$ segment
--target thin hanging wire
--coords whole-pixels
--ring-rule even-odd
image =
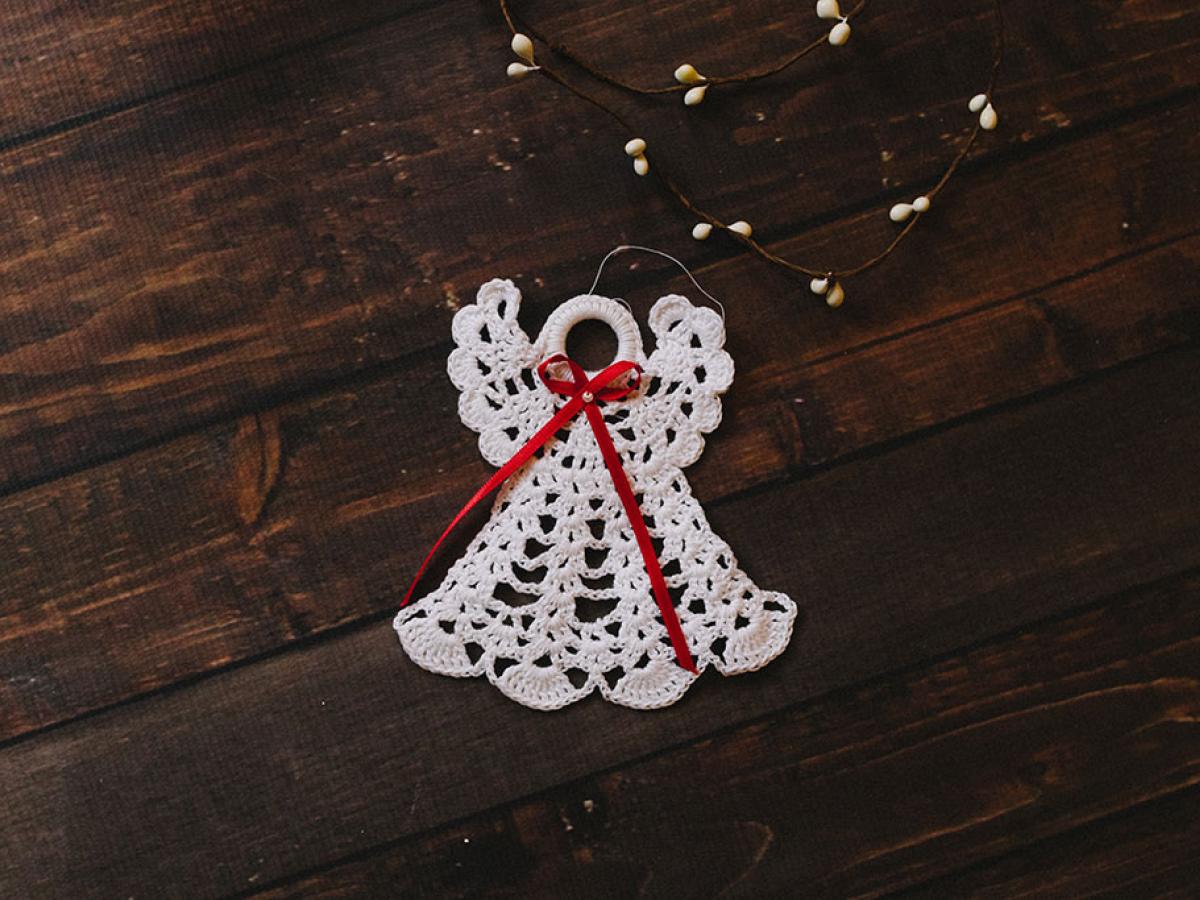
[[[714,304],[718,309],[724,326],[726,319],[726,312],[724,304],[701,286],[689,268],[677,258],[661,250],[640,245],[633,245],[623,244],[615,247],[606,254],[599,264],[596,274],[588,294],[593,295],[599,283],[605,267],[609,260],[620,253],[633,250],[653,254],[673,262],[688,278],[698,291]],[[629,309],[629,304],[623,300],[619,300],[625,305]]]

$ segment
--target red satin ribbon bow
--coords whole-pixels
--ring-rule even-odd
[[[621,400],[639,385],[642,371],[635,362],[621,361],[612,364],[590,379],[579,365],[563,354],[555,354],[541,363],[536,371],[547,388],[570,398],[467,502],[455,516],[426,556],[404,598],[400,608],[407,606],[429,563],[447,538],[473,508],[495,490],[527,461],[582,409],[587,417],[615,487],[634,531],[661,615],[680,666],[693,673],[697,671],[669,593],[651,538],[597,402]],[[562,363],[570,369],[572,380],[554,378],[548,375],[549,366]],[[622,383],[616,383],[630,371],[636,375]]]

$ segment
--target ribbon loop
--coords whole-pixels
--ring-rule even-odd
[[[615,362],[590,379],[580,365],[563,354],[556,354],[541,362],[537,371],[544,384],[553,392],[569,396],[591,394],[591,399],[585,398],[585,402],[619,400],[631,393],[640,385],[642,370],[636,363],[624,361]],[[549,367],[563,364],[568,367],[573,380],[568,381],[551,377],[548,373]],[[631,371],[634,375],[623,384],[615,384],[622,376]]]
[[[428,565],[445,540],[472,509],[495,490],[526,462],[580,411],[584,411],[637,540],[656,601],[679,664],[693,674],[697,671],[659,563],[653,542],[597,402],[609,402],[623,399],[639,387],[642,374],[640,366],[630,361],[616,361],[590,379],[580,365],[561,352],[548,358],[537,367],[538,376],[550,391],[568,397],[568,401],[483,485],[455,516],[424,559],[401,604],[401,608],[407,606]],[[548,371],[554,366],[565,366],[570,372],[571,380],[553,377]]]

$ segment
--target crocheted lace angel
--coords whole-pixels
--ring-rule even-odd
[[[488,521],[436,590],[399,611],[394,624],[405,651],[420,667],[453,677],[485,676],[509,698],[536,709],[557,709],[597,691],[613,702],[636,708],[660,708],[678,700],[697,676],[678,664],[654,597],[642,555],[592,431],[581,416],[503,484]],[[640,387],[621,400],[605,404],[601,410],[653,541],[680,622],[699,672],[711,665],[726,675],[756,670],[778,656],[790,639],[797,606],[784,594],[759,590],[739,567],[728,545],[714,533],[681,470],[701,456],[705,438],[721,422],[721,395],[732,383],[733,362],[724,349],[724,323],[714,311],[674,294],[657,300],[648,318],[656,349],[646,358],[633,316],[615,300],[591,295],[577,297],[558,307],[532,342],[517,322],[521,294],[509,280],[492,280],[453,318],[454,349],[447,368],[460,393],[459,414],[465,425],[478,432],[481,453],[492,465],[503,466],[566,401],[535,377],[539,362],[565,350],[565,334],[579,319],[598,318],[612,325],[620,342],[617,358],[636,362],[645,370]]]

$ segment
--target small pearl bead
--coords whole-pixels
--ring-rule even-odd
[[[816,15],[822,19],[835,19],[840,18],[840,9],[837,0],[818,0],[816,7]]]
[[[682,64],[674,72],[674,79],[681,84],[697,84],[705,79],[691,64]]]
[[[511,48],[517,56],[531,63],[534,61],[534,49],[533,44],[529,37],[520,33],[515,33],[511,42]]]
[[[844,291],[840,284],[835,282],[826,295],[826,303],[829,308],[835,309],[841,306],[845,297]]]
[[[743,220],[739,220],[728,226],[728,230],[734,232],[747,238],[751,237],[752,231],[750,224]]]
[[[585,391],[582,395],[582,399],[583,399],[585,403],[590,403],[594,401],[594,397],[593,393],[589,391]]]
[[[980,112],[988,102],[988,96],[982,92],[972,97],[969,103],[969,111],[976,113]]]
[[[695,240],[700,241],[706,240],[711,234],[712,230],[712,225],[707,222],[702,222],[695,225],[692,230],[692,235]]]
[[[825,294],[829,286],[829,282],[827,278],[815,278],[810,281],[810,289],[814,294],[819,295]]]
[[[847,43],[850,37],[851,29],[848,22],[842,21],[833,27],[830,32],[828,40],[831,45],[836,46],[841,46]]]
[[[640,176],[646,176],[650,170],[650,166],[647,158],[643,155],[639,155],[634,159],[633,170]]]
[[[892,222],[901,223],[908,219],[914,210],[914,206],[907,203],[897,203],[890,209],[889,216]]]
[[[995,129],[998,123],[998,116],[992,104],[988,103],[981,112],[979,118],[980,127],[985,130],[989,131]]]
[[[685,105],[690,106],[696,106],[703,102],[708,88],[707,83],[699,86],[691,88],[685,93],[684,100]]]
[[[521,63],[514,62],[509,64],[506,70],[508,77],[514,80],[520,80],[526,77],[533,70],[529,67]]]
[[[631,157],[636,157],[644,154],[647,146],[645,141],[640,138],[633,138],[625,144],[624,150],[627,155]]]
[[[916,198],[912,203],[912,207],[916,212],[921,213],[927,212],[930,208],[931,202],[929,197],[923,195]]]

